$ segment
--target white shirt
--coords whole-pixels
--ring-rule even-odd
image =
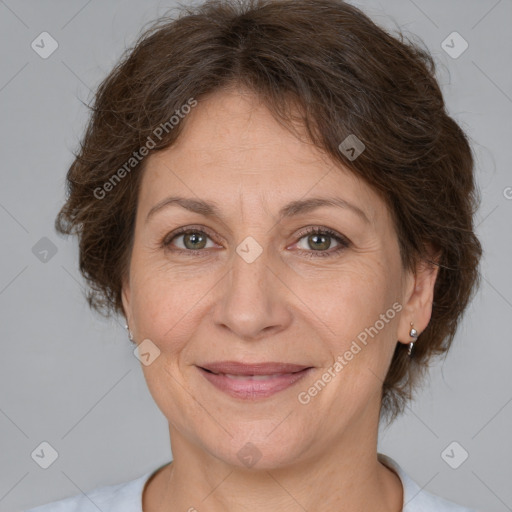
[[[146,473],[134,480],[115,485],[98,487],[91,491],[87,495],[83,494],[60,500],[25,511],[26,512],[96,512],[100,511],[105,512],[143,512],[142,505],[142,495],[145,484],[149,479],[159,468]],[[398,463],[388,456],[378,453],[378,460],[391,469],[399,476],[403,487],[403,507],[402,512],[476,512],[475,510],[464,507],[422,490],[418,484],[410,478],[398,464]]]

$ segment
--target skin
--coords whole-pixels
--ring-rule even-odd
[[[399,477],[376,459],[381,388],[397,342],[410,343],[410,322],[421,334],[430,320],[436,270],[421,264],[413,274],[402,269],[396,232],[386,204],[366,183],[279,124],[256,96],[244,90],[227,90],[210,95],[187,115],[183,133],[175,145],[148,157],[139,193],[133,250],[128,274],[123,285],[123,309],[137,344],[148,338],[161,352],[151,364],[141,366],[151,394],[168,421],[173,461],[156,473],[144,489],[143,504],[144,512],[205,511],[368,511],[401,512],[403,491]],[[314,372],[292,387],[259,401],[231,398],[211,385],[196,367],[202,363],[232,359],[245,362],[277,361],[315,366]],[[297,394],[308,390],[366,328],[372,326],[396,301],[403,307],[306,406],[298,402]],[[278,222],[278,210],[293,200],[337,196],[363,210],[367,222],[348,208],[322,207]],[[160,201],[172,195],[212,201],[218,205],[222,218],[204,216],[174,204],[157,212],[146,222],[147,213]],[[180,226],[206,230],[207,242],[200,255],[190,253],[197,241],[171,235]],[[338,253],[333,253],[341,244],[327,235],[326,244],[300,231],[311,226],[332,229],[351,242]],[[250,235],[264,251],[250,264],[236,253],[237,246]],[[248,441],[257,447],[262,456],[254,466],[246,467],[236,455]],[[171,246],[161,247],[166,236]]]

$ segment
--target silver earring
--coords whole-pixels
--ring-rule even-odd
[[[413,327],[413,323],[411,321],[411,328],[409,334],[412,339],[415,340],[409,343],[408,355],[411,356],[412,351],[414,344],[418,337],[418,333],[416,329]]]
[[[133,335],[130,329],[129,330],[129,326],[126,324],[124,328],[128,330],[128,334],[130,341],[134,342],[133,341]]]

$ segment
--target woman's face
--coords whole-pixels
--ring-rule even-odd
[[[223,92],[212,95],[189,113],[182,135],[174,146],[150,156],[141,185],[129,277],[123,288],[123,302],[129,325],[138,344],[144,341],[143,371],[152,395],[177,437],[201,449],[201,453],[240,467],[257,462],[260,468],[270,468],[328,453],[342,438],[366,442],[377,427],[382,384],[398,339],[409,343],[408,335],[414,280],[402,270],[396,233],[385,203],[363,182],[323,157],[314,146],[300,141],[278,123],[254,96]],[[282,375],[262,380],[213,376],[201,368],[223,360],[248,364],[278,362],[312,368],[292,377],[289,369],[265,371]],[[151,211],[171,196],[184,199]],[[242,369],[225,369],[226,373],[243,374]],[[183,228],[196,231],[191,234],[175,233]],[[317,228],[321,233],[309,233],[308,228]]]

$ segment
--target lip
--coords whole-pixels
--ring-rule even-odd
[[[223,362],[197,367],[201,374],[216,388],[233,397],[246,400],[254,400],[266,398],[291,387],[311,372],[314,368],[300,365],[281,363],[262,363],[249,365],[235,362]],[[260,379],[267,374],[268,378]]]

